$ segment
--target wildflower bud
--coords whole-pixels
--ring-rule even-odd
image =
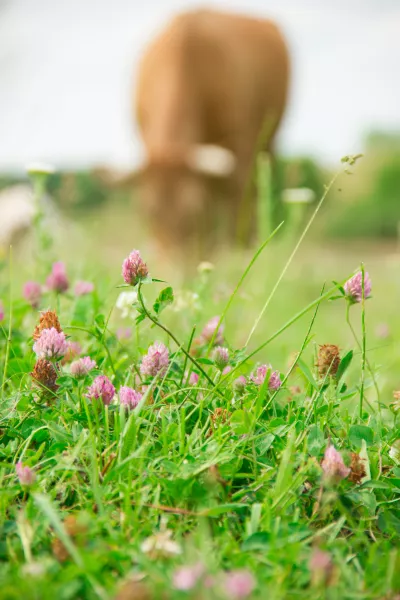
[[[28,281],[24,284],[23,291],[23,296],[32,307],[33,308],[38,308],[41,299],[42,293],[42,288],[40,284],[36,282],[32,281]]]
[[[185,566],[181,567],[174,571],[173,576],[173,587],[177,590],[184,591],[188,591],[194,588],[203,574],[204,572],[204,566],[200,563],[190,566]]]
[[[33,350],[39,359],[52,359],[50,358],[58,359],[64,356],[67,351],[67,344],[64,332],[58,332],[54,327],[49,329],[45,329],[41,332],[40,336],[33,345]]]
[[[341,454],[335,449],[333,445],[329,445],[325,452],[324,458],[322,461],[321,466],[323,470],[325,479],[329,482],[334,483],[346,478],[350,473],[350,469],[346,467],[343,461]]]
[[[282,384],[279,373],[278,371],[273,371],[270,376],[268,387],[270,391],[276,391],[280,388]]]
[[[198,384],[199,380],[199,376],[196,372],[192,371],[189,378],[188,384],[191,386],[195,386]]]
[[[48,329],[54,328],[61,334],[62,330],[57,314],[53,311],[49,310],[42,313],[40,317],[39,324],[35,328],[33,335],[33,339],[36,340],[39,338],[43,330]]]
[[[139,250],[133,250],[129,255],[123,262],[122,269],[122,275],[126,283],[133,286],[137,285],[141,280],[145,279],[148,275],[148,268],[146,264],[141,257]]]
[[[48,277],[46,281],[46,285],[48,289],[56,292],[61,293],[67,291],[69,284],[64,263],[62,262],[55,262],[52,266],[52,272]]]
[[[363,275],[362,271],[359,271],[351,278],[344,284],[344,288],[345,294],[348,299],[351,303],[359,303],[362,301],[363,287]],[[364,271],[364,299],[370,298],[372,286],[371,280],[368,273]]]
[[[229,365],[225,367],[222,372],[222,376],[223,374],[224,376],[229,374],[232,370],[232,366]]]
[[[115,388],[110,380],[107,376],[101,375],[94,379],[92,385],[88,388],[86,396],[91,400],[96,400],[101,399],[104,405],[108,406],[112,401],[114,397],[115,393]]]
[[[219,407],[215,409],[215,410],[211,415],[211,420],[214,425],[215,426],[219,424],[223,424],[227,422],[231,413],[228,410],[224,408]]]
[[[337,374],[340,363],[340,355],[338,346],[329,344],[319,345],[317,368],[318,366],[318,371],[320,378],[324,377],[328,374],[334,378]]]
[[[55,369],[53,364],[47,360],[43,359],[38,359],[31,374],[33,381],[41,387],[46,391],[56,392],[58,388],[56,383],[57,377],[57,373]]]
[[[362,480],[366,475],[366,472],[364,463],[364,459],[361,458],[359,454],[355,453],[351,453],[351,459],[350,470],[349,481],[356,484],[361,484]]]
[[[318,586],[322,585],[327,586],[333,583],[334,565],[330,554],[319,549],[315,549],[312,553],[309,564],[310,573],[311,571],[312,582],[314,586]]]
[[[142,394],[127,386],[122,386],[119,391],[119,397],[121,404],[131,409],[136,408],[142,398]]]
[[[94,290],[94,284],[90,282],[84,281],[78,281],[75,285],[74,290],[75,296],[81,296],[89,294],[93,292]]]
[[[97,367],[96,362],[89,357],[90,356],[85,356],[71,363],[70,370],[71,374],[75,377],[82,377],[86,376],[89,372]]]
[[[214,340],[214,345],[219,345],[223,344],[224,340],[223,334],[224,328],[221,324],[216,333],[220,317],[216,316],[211,318],[205,326],[200,336],[204,344],[205,343],[209,343],[213,338],[215,332],[216,332]]]
[[[149,376],[154,377],[157,375],[163,376],[168,368],[169,360],[169,352],[165,345],[160,342],[156,342],[150,346],[147,353],[143,358],[140,367],[140,371],[143,376]]]
[[[0,322],[4,320],[4,317],[5,315],[3,302],[0,299]]]
[[[213,357],[215,365],[218,369],[222,371],[227,365],[229,361],[229,353],[228,349],[221,346],[217,346],[219,347],[216,347],[213,353]]]
[[[255,384],[261,386],[264,382],[268,371],[271,373],[269,378],[268,387],[270,391],[275,391],[279,389],[282,384],[278,370],[271,372],[272,366],[264,364],[257,368],[256,373],[251,374],[250,378]]]
[[[246,377],[242,375],[235,379],[233,383],[234,390],[241,395],[244,391],[247,383]]]
[[[36,476],[33,470],[29,466],[24,466],[22,462],[20,461],[16,463],[16,471],[19,481],[22,486],[30,486],[36,481]]]
[[[256,583],[254,577],[249,571],[243,570],[235,570],[237,571],[232,571],[226,575],[224,587],[227,595],[230,599],[238,600],[249,597],[255,587]]]

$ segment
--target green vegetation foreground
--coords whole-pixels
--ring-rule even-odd
[[[134,249],[123,262],[119,307],[134,319],[134,329],[113,331],[95,283],[78,280],[72,290],[64,263],[54,263],[49,274],[39,270],[38,280],[25,282],[22,301],[10,290],[11,303],[3,299],[0,312],[2,393],[0,434],[1,472],[0,599],[27,598],[209,599],[364,598],[394,600],[400,591],[400,446],[398,424],[400,393],[396,391],[390,405],[382,400],[375,370],[367,351],[365,307],[374,303],[371,280],[363,265],[354,275],[321,290],[321,294],[250,352],[248,342],[240,349],[230,347],[224,319],[248,272],[243,276],[221,314],[204,323],[200,333],[190,326],[180,339],[164,320],[165,309],[175,303],[173,290],[151,275],[140,253]],[[344,352],[328,340],[309,356],[319,305],[333,299],[346,306],[347,320],[354,337],[354,348]],[[254,356],[271,357],[268,346],[302,318],[309,319],[306,335],[286,366],[254,361]],[[213,265],[201,264],[201,276],[205,282]],[[155,286],[163,287],[153,302],[148,301]],[[361,321],[360,333],[353,328],[352,317]]]

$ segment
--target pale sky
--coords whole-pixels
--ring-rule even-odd
[[[58,0],[0,0],[0,170],[13,169],[21,170],[30,160],[46,160],[61,168],[87,167],[99,163],[109,162],[125,166],[138,164],[142,155],[140,140],[131,120],[131,93],[138,59],[145,44],[171,15],[184,8],[203,5],[193,0]],[[280,136],[281,151],[289,154],[308,153],[330,163],[336,162],[345,154],[362,150],[363,136],[370,128],[382,128],[400,131],[400,0],[208,0],[207,5],[275,18],[286,34],[292,52],[293,76],[290,106]]]

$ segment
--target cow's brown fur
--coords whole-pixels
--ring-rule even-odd
[[[144,207],[149,212],[157,237],[163,245],[208,239],[215,230],[218,221],[227,223],[231,234],[235,228],[246,183],[250,173],[255,150],[264,125],[263,148],[270,151],[286,105],[289,75],[289,62],[287,48],[279,29],[271,21],[207,10],[199,10],[178,15],[152,43],[145,53],[140,65],[135,98],[135,114],[144,143],[147,157],[147,166],[144,172],[142,195]],[[236,168],[232,176],[223,181],[196,173],[186,165],[185,158],[194,144],[211,144],[221,146],[233,152],[236,158]]]

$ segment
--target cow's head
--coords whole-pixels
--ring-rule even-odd
[[[195,254],[200,254],[209,248],[220,226],[227,220],[227,216],[221,208],[229,194],[229,187],[235,168],[235,157],[230,151],[216,146],[193,146],[187,152],[169,156],[165,154],[150,156],[148,162],[137,175],[138,193],[143,210],[148,217],[155,240],[165,252],[177,249],[184,250]]]

